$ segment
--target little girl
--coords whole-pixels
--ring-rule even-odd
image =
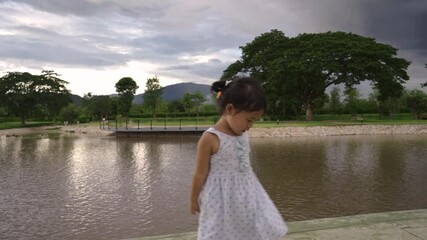
[[[191,203],[191,214],[199,213],[198,240],[277,240],[283,238],[287,231],[287,227],[282,217],[255,175],[251,167],[249,157],[250,151],[247,132],[252,126],[254,122],[262,116],[266,107],[266,102],[260,84],[254,78],[241,78],[232,82],[218,81],[211,86],[211,91],[217,94],[217,100],[222,116],[213,128],[209,128],[200,138],[197,148],[197,164],[192,184]]]

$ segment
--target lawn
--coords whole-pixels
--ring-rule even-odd
[[[50,126],[54,124],[51,122],[27,122],[24,126],[20,123],[22,122],[1,122],[0,125],[0,130],[18,128],[24,128],[44,126]]]
[[[404,113],[405,114],[397,114],[392,118],[379,119],[378,114],[367,114],[359,116],[356,120],[349,115],[333,116],[335,115],[321,115],[315,116],[315,121],[298,121],[294,120],[290,121],[257,121],[254,125],[254,127],[302,127],[325,126],[367,125],[376,125],[383,124],[381,125],[427,124],[427,120],[416,120],[412,119],[412,115]],[[157,118],[156,120],[150,119],[130,119],[127,125],[128,128],[158,127],[203,126],[212,126],[218,118],[218,116],[214,117],[184,118]],[[0,129],[6,129],[27,127],[48,126],[60,126],[60,124],[56,124],[48,121],[42,122],[30,121],[23,127],[20,122],[0,122]],[[84,123],[84,125],[98,126],[101,128],[122,128],[126,127],[126,123],[124,119],[117,121],[112,120],[104,122],[100,122]]]
[[[427,124],[427,120],[326,120],[322,121],[285,121],[275,122],[269,121],[261,122],[259,121],[255,123],[254,127],[303,127],[324,126],[336,126],[359,125],[404,125],[409,124],[407,125],[420,124]]]

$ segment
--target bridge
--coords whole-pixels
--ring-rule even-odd
[[[109,130],[113,132],[118,137],[146,137],[150,138],[159,137],[178,137],[195,136],[199,136],[210,127],[204,126],[186,126],[184,127],[151,127],[129,128],[113,128],[107,129],[109,128],[104,128],[105,130]]]

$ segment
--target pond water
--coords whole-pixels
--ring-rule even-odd
[[[120,239],[197,230],[197,216],[189,214],[188,200],[194,166],[197,137],[166,139],[138,139],[47,134],[22,137],[0,137],[0,239]],[[293,221],[367,213],[427,208],[427,135],[386,135],[382,136],[350,136],[270,139],[260,138],[251,140],[253,169],[287,221]]]

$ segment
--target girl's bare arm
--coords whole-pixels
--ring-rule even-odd
[[[204,133],[200,139],[197,146],[196,163],[196,167],[195,172],[193,177],[191,195],[190,209],[192,214],[195,214],[201,211],[200,210],[198,200],[200,192],[209,172],[210,162],[210,158],[216,145],[219,145],[217,137],[212,134],[208,133]]]

